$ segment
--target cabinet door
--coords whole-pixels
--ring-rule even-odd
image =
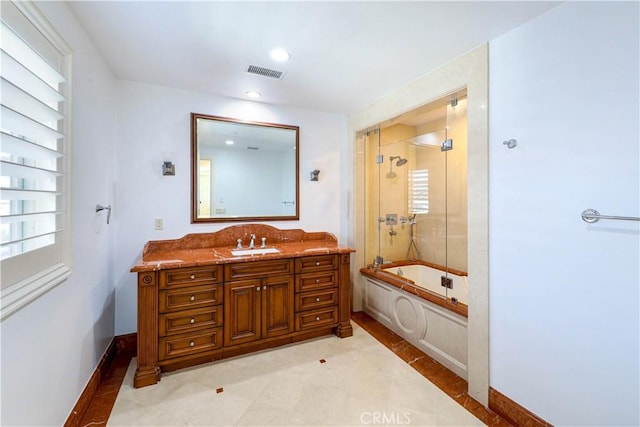
[[[260,279],[252,279],[225,283],[225,305],[224,328],[224,345],[228,346],[253,341],[259,339],[260,335],[261,283]]]
[[[263,278],[262,297],[262,338],[266,338],[290,333],[294,331],[294,281],[292,276],[277,276]]]

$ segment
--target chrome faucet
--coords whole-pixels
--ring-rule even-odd
[[[250,234],[250,239],[249,248],[251,248],[251,249],[255,247],[254,243],[255,241],[255,234]]]

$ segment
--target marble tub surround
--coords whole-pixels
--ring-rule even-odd
[[[348,254],[356,250],[339,244],[336,237],[332,233],[322,232],[309,232],[299,229],[280,230],[274,227],[262,224],[243,224],[228,227],[217,232],[207,233],[188,234],[179,239],[168,240],[150,241],[144,247],[141,259],[132,267],[131,272],[153,271],[163,269],[219,264],[243,261],[255,261],[297,256],[305,256],[325,254]],[[266,237],[266,247],[278,249],[279,253],[233,256],[232,251],[237,249],[237,239],[242,239],[242,249],[248,249],[251,234],[255,235],[254,248],[260,248],[261,238]]]
[[[459,302],[455,304],[448,298],[434,294],[419,287],[412,281],[408,279],[389,272],[384,271],[384,268],[405,266],[415,264],[420,264],[443,271],[447,271],[459,276],[466,276],[468,273],[458,270],[445,268],[436,264],[418,260],[419,261],[399,261],[384,265],[383,268],[374,268],[371,266],[359,269],[362,275],[383,281],[401,290],[419,297],[435,304],[464,317],[468,317],[468,305]]]

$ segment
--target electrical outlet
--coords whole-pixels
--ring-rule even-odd
[[[154,229],[157,230],[163,230],[163,218],[155,218],[154,221]]]

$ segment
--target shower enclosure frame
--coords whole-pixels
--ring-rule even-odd
[[[487,407],[489,403],[489,267],[488,200],[488,45],[484,44],[409,83],[364,109],[351,115],[349,121],[354,169],[352,191],[348,194],[350,207],[347,218],[349,240],[357,250],[352,259],[353,309],[358,312],[362,308],[364,281],[358,270],[372,261],[365,259],[363,254],[365,228],[364,219],[364,179],[363,175],[364,163],[362,141],[356,138],[357,133],[376,124],[462,88],[467,88],[468,98],[468,173],[467,185],[468,191],[468,253],[473,255],[468,257],[469,290],[468,343],[469,361],[468,394]]]

